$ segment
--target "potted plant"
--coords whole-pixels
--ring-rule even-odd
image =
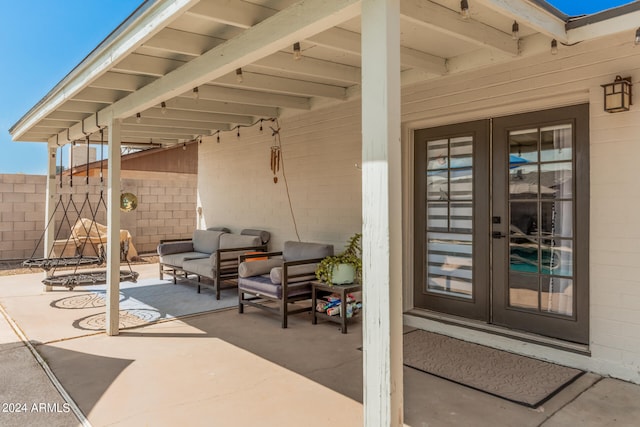
[[[318,280],[330,284],[342,284],[353,283],[356,279],[360,281],[362,270],[362,262],[361,233],[356,233],[350,238],[344,251],[337,255],[326,257],[319,263],[315,273]]]

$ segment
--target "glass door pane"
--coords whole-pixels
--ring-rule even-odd
[[[589,254],[589,105],[579,105],[495,118],[493,122],[492,178],[491,265],[491,322],[497,325],[579,343],[589,343],[589,280],[588,276]]]
[[[414,135],[415,145],[415,196],[414,299],[415,306],[443,313],[488,321],[489,305],[489,282],[488,278],[489,248],[489,156],[488,143],[489,121],[483,120],[427,129],[417,130]]]
[[[426,292],[430,292],[453,297],[469,299],[473,297],[472,281],[473,277],[473,142],[472,135],[452,138],[442,138],[426,141],[426,154],[427,164],[426,179],[427,187],[426,194],[427,198],[426,263]]]
[[[573,225],[573,210],[572,123],[540,127],[509,132],[509,229],[510,233],[509,252],[509,290],[508,303],[510,307],[537,312],[544,312],[564,316],[573,316]]]

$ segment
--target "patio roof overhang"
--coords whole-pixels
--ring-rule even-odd
[[[180,143],[265,117],[288,115],[362,97],[363,280],[366,284],[363,311],[363,344],[365,425],[402,425],[402,205],[400,135],[400,86],[435,79],[550,51],[551,40],[568,44],[627,31],[634,37],[640,11],[639,1],[593,17],[570,20],[542,1],[510,0],[472,0],[470,20],[459,17],[459,0],[272,0],[148,0],[10,130],[14,140],[48,142],[50,151],[47,207],[49,215],[55,190],[55,146],[82,139],[108,126],[108,241],[119,240],[120,144]],[[119,245],[108,245],[106,327],[108,335],[118,335]],[[292,54],[293,43],[299,43],[305,60],[296,61]],[[515,20],[519,26],[519,37],[513,38],[510,31]],[[45,248],[53,243],[53,230],[48,227]],[[235,70],[243,69],[243,81],[237,80]],[[199,100],[191,95],[197,86]],[[162,115],[162,102],[168,111]]]
[[[260,118],[285,116],[356,98],[361,95],[361,0],[304,1],[153,0],[147,0],[21,119],[10,130],[14,141],[48,142],[52,146],[78,140],[106,125],[108,117],[123,119],[121,137],[124,145],[156,144],[171,145],[251,123]],[[549,51],[551,39],[568,44],[626,31],[632,36],[640,20],[640,3],[636,2],[594,15],[571,19],[541,0],[477,0],[470,2],[471,19],[461,19],[459,0],[402,0],[401,5],[401,81],[403,85],[439,78]],[[293,56],[293,43],[300,43],[303,60],[296,61]],[[519,38],[514,40],[510,31],[515,20],[519,26]],[[236,69],[242,69],[242,82],[236,76]],[[193,88],[198,88],[198,99],[194,99]]]

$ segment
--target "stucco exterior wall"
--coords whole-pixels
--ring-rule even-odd
[[[405,308],[410,310],[412,290],[411,251],[413,242],[412,217],[412,131],[416,129],[584,103],[590,103],[590,327],[589,356],[406,315],[405,323],[488,345],[640,383],[640,220],[640,188],[638,174],[640,155],[640,107],[634,105],[631,111],[617,114],[604,113],[601,84],[612,82],[616,75],[631,76],[634,82],[640,81],[640,50],[634,49],[632,37],[624,35],[561,47],[557,56],[543,55],[406,87],[402,92],[404,213],[404,248]],[[347,237],[361,227],[361,174],[354,164],[360,161],[360,115],[359,100],[281,120],[283,153],[293,209],[302,240],[335,243],[340,249]],[[270,133],[259,134],[256,129],[243,131],[240,140],[233,134],[224,134],[220,145],[212,137],[201,144],[199,159],[198,202],[204,213],[202,226],[225,225],[237,230],[246,227],[265,228],[273,233],[272,248],[280,248],[283,241],[295,238],[284,182],[273,183],[269,163]]]
[[[122,178],[122,191],[137,194],[139,204],[135,211],[121,214],[121,228],[129,230],[133,237],[133,242],[138,252],[154,252],[160,239],[183,238],[191,236],[196,224],[196,175],[172,174],[152,172],[128,172],[128,177]],[[45,227],[45,203],[46,197],[45,176],[38,175],[0,174],[0,259],[24,259],[32,256]],[[106,181],[102,187],[98,178],[91,178],[87,187],[84,177],[74,177],[72,189],[69,184],[69,178],[65,177],[62,188],[56,187],[58,194],[55,198],[56,203],[63,194],[62,203],[64,207],[69,204],[69,195],[73,193],[73,200],[79,212],[89,192],[89,202],[94,210],[100,199],[100,192],[103,187],[105,203],[107,199]],[[78,216],[75,208],[71,207],[68,216],[69,220],[64,220],[62,206],[56,211],[56,222],[60,228],[59,238],[64,239],[69,235],[69,223],[73,224]],[[96,220],[106,225],[106,210],[103,206],[98,209]],[[44,250],[41,243],[35,256],[41,256]],[[92,217],[86,206],[81,216]]]
[[[269,247],[280,250],[285,240],[297,240],[295,225],[302,241],[334,243],[336,251],[341,251],[350,235],[361,231],[361,170],[355,165],[361,162],[360,127],[360,107],[357,101],[347,105],[279,121],[282,149],[282,160],[275,184],[270,166],[270,147],[275,144],[270,127],[275,125],[265,121],[262,134],[257,127],[242,129],[240,139],[232,132],[222,134],[220,144],[213,137],[205,139],[199,148],[198,202],[203,208],[203,219],[199,227],[226,226],[236,233],[245,228],[267,229],[273,235]]]

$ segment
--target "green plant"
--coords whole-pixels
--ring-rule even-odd
[[[356,276],[356,280],[360,280],[362,272],[362,250],[361,243],[362,233],[356,233],[350,238],[344,251],[337,255],[325,257],[318,265],[315,273],[318,280],[331,284],[333,283],[333,271],[335,267],[340,264],[350,264],[355,268]]]

